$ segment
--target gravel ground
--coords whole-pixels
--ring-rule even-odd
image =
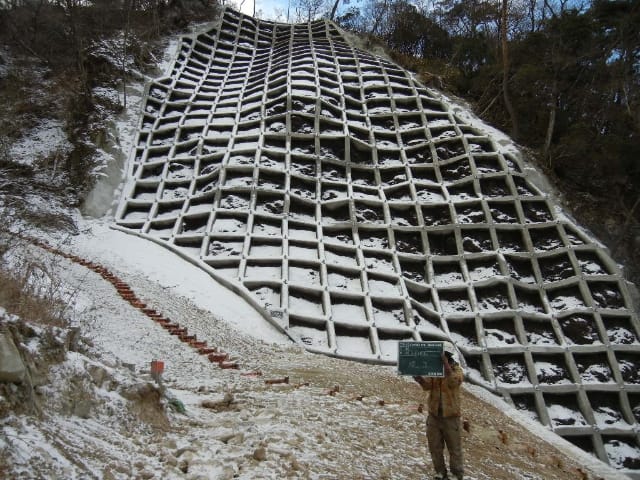
[[[424,414],[419,406],[426,403],[425,395],[415,383],[396,374],[394,368],[358,363],[311,354],[285,341],[264,341],[239,330],[147,273],[101,252],[106,250],[86,248],[79,255],[101,264],[120,277],[149,306],[186,328],[199,339],[229,353],[240,369],[222,369],[122,299],[111,283],[81,265],[58,257],[50,263],[76,300],[76,321],[92,346],[82,353],[70,352],[68,360],[50,368],[49,383],[39,389],[39,394],[49,398],[42,418],[10,417],[2,422],[3,441],[0,446],[6,454],[13,478],[280,479],[427,479],[433,474],[426,446]],[[463,436],[467,480],[624,478],[608,469],[595,472],[591,464],[573,456],[565,441],[557,438],[560,449],[548,442],[550,435],[537,436],[512,417],[498,400],[486,402],[476,394],[480,389],[467,387],[463,394],[463,412],[471,427]],[[151,359],[162,359],[166,365],[160,397],[148,371]],[[95,370],[103,372],[95,382]],[[81,399],[89,403],[83,410]]]

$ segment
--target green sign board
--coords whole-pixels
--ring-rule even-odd
[[[429,341],[425,342],[409,341],[400,341],[398,347],[398,371],[400,375],[416,375],[434,377],[444,377],[444,370],[441,356],[443,349],[443,342],[439,341]]]

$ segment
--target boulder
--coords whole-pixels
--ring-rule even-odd
[[[5,332],[0,332],[0,382],[11,383],[21,383],[24,379],[27,373],[27,369],[11,336]]]

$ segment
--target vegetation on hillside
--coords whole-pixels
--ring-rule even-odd
[[[20,233],[31,225],[46,231],[63,231],[74,233],[76,229],[68,209],[80,205],[104,166],[99,147],[106,137],[111,119],[127,105],[123,92],[128,79],[154,69],[157,61],[154,55],[161,39],[169,32],[181,30],[191,22],[214,19],[219,7],[217,3],[204,0],[94,0],[0,0],[0,143],[0,270],[0,308],[25,320],[52,326],[67,325],[70,313],[69,292],[63,292],[59,283],[51,274],[52,269],[34,258],[20,239],[7,232]],[[30,145],[44,141],[38,132],[49,125],[59,126],[68,141],[53,144],[41,151],[26,149],[26,154],[14,154],[12,146],[20,142]],[[120,95],[99,95],[101,91],[120,92]]]
[[[538,0],[489,2],[477,0],[434,0],[427,2],[399,0],[366,0],[362,7],[346,6],[336,20],[344,27],[380,40],[387,45],[396,61],[422,74],[425,80],[468,100],[483,119],[509,133],[520,144],[528,148],[538,163],[558,186],[579,222],[594,231],[610,248],[615,258],[628,266],[627,276],[638,284],[640,277],[640,138],[640,22],[640,3],[636,0],[596,0],[580,2]]]
[[[3,108],[0,112],[0,179],[0,194],[5,208],[10,197],[13,208],[34,209],[24,203],[25,194],[31,192],[49,192],[47,202],[73,206],[81,202],[103,167],[98,150],[107,135],[109,118],[126,106],[125,88],[127,79],[155,68],[157,61],[154,55],[161,37],[184,27],[193,21],[215,19],[218,3],[204,0],[93,0],[13,0],[0,3],[0,98]],[[10,147],[46,120],[51,120],[62,127],[71,145],[51,150],[37,158],[19,159],[10,154]],[[46,227],[46,219],[40,218],[35,224]],[[100,95],[100,91],[109,91],[112,95]]]

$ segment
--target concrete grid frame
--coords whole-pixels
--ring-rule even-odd
[[[211,276],[247,299],[264,317],[309,351],[372,363],[395,364],[398,340],[451,340],[462,353],[469,379],[498,393],[560,435],[611,464],[632,474],[640,473],[640,328],[628,288],[617,266],[599,244],[577,227],[531,182],[519,159],[497,148],[495,140],[452,112],[442,98],[392,62],[354,47],[332,22],[324,21],[293,25],[260,21],[226,8],[216,28],[183,40],[170,73],[149,84],[130,166],[129,177],[116,218],[117,227],[157,242],[209,272]]]

